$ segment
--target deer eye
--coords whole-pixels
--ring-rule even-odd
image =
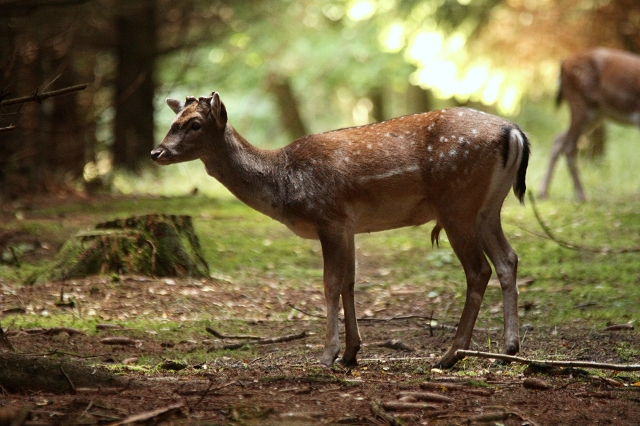
[[[191,126],[191,130],[192,130],[196,131],[201,129],[201,124],[199,122],[195,121],[196,122],[193,122]]]

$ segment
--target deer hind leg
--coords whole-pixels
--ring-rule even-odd
[[[354,365],[356,361],[356,355],[361,342],[356,319],[354,296],[355,272],[355,247],[353,234],[347,234],[340,232],[325,232],[320,235],[324,264],[323,276],[325,297],[327,305],[327,318],[325,344],[324,351],[319,363],[330,367],[338,356],[340,350],[339,331],[339,324],[340,296],[342,296],[344,306],[346,341],[346,347],[343,362],[348,365]]]
[[[503,298],[504,332],[504,343],[502,353],[509,355],[515,355],[519,350],[518,321],[518,292],[516,283],[518,260],[517,255],[508,242],[503,232],[500,220],[500,209],[490,214],[478,227],[481,234],[483,249],[493,264],[501,286]]]
[[[454,353],[459,349],[468,349],[470,345],[472,334],[482,301],[491,273],[491,268],[484,254],[480,240],[473,220],[463,224],[459,223],[444,227],[452,247],[463,267],[466,276],[467,286],[466,298],[463,310],[451,348],[447,352],[434,367],[438,368],[450,368],[459,360]]]
[[[586,199],[579,175],[576,159],[577,157],[577,141],[571,145],[567,145],[565,153],[570,174],[572,178],[574,186],[574,191],[576,199],[580,202],[586,201]]]

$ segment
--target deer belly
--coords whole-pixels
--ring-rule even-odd
[[[354,206],[355,228],[355,233],[364,233],[381,231],[409,226],[418,226],[435,219],[436,215],[433,209],[426,200],[422,199],[414,200],[391,198],[372,205],[370,204],[358,206]]]

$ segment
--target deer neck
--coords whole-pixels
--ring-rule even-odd
[[[224,143],[216,143],[209,152],[201,158],[209,175],[215,178],[240,200],[251,207],[279,221],[278,204],[278,187],[275,171],[279,168],[274,166],[279,160],[280,150],[269,151],[260,149],[252,145],[238,133],[231,125],[227,124],[225,132]]]

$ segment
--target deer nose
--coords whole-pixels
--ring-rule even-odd
[[[161,159],[163,157],[168,157],[168,153],[164,148],[160,147],[159,147],[151,151],[151,158],[153,161],[157,161]]]

